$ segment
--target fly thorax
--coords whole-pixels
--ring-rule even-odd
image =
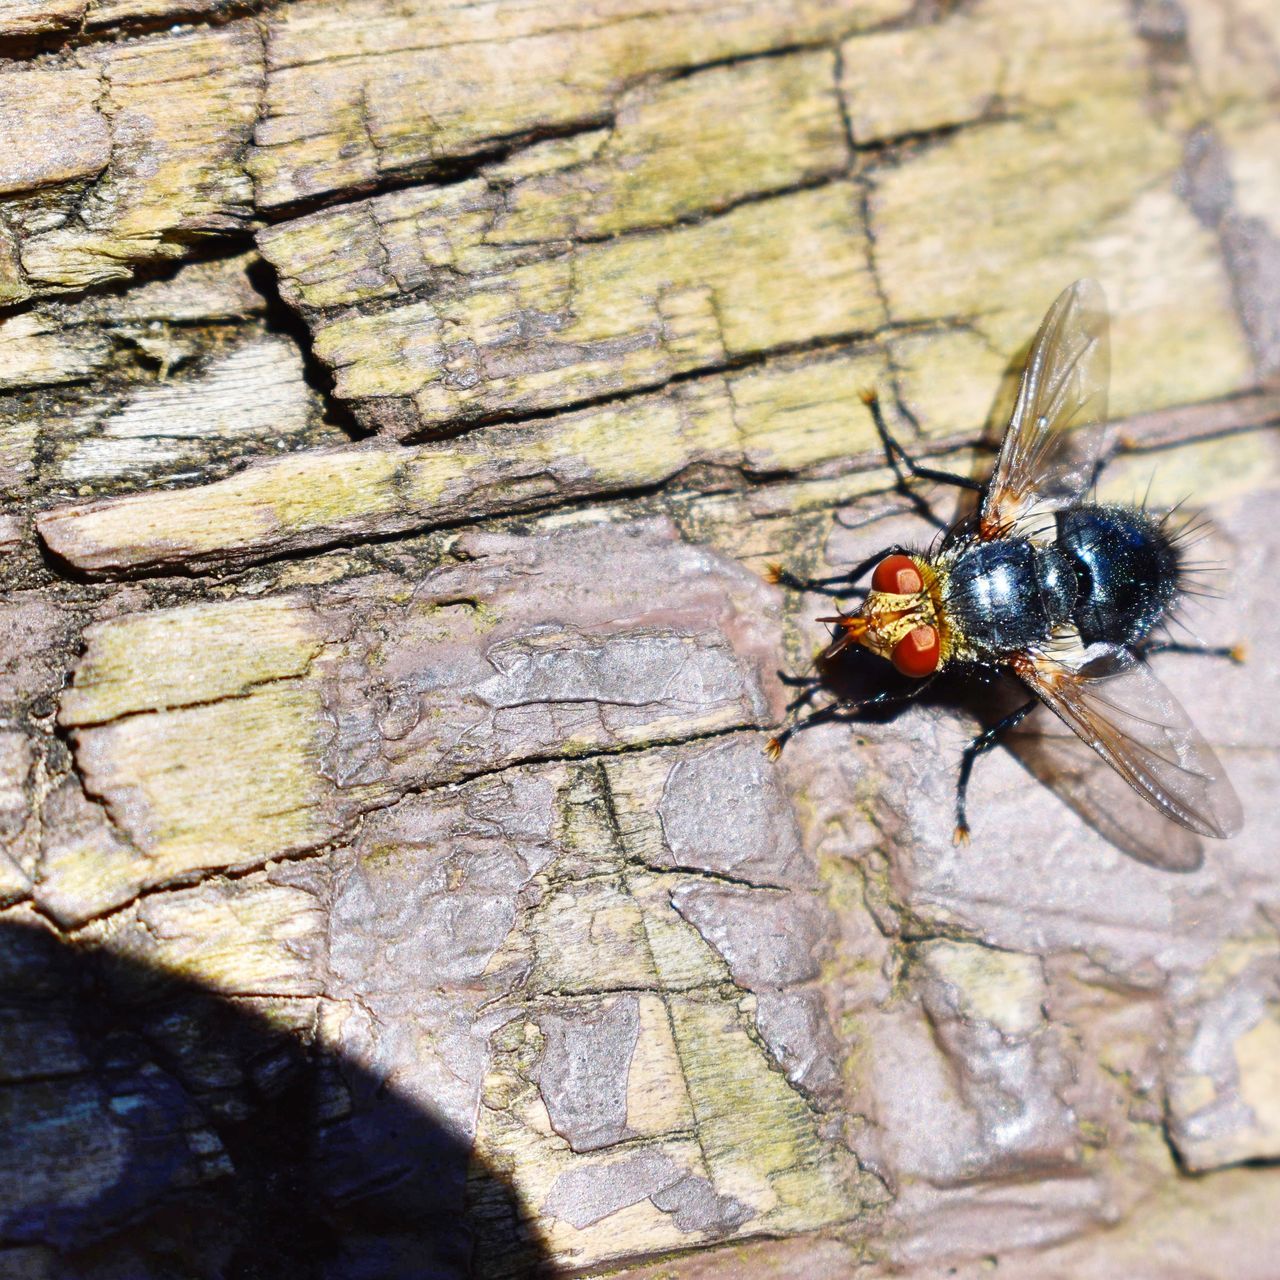
[[[988,661],[1039,644],[1049,636],[1056,621],[1069,615],[1075,595],[1070,565],[1056,548],[1038,547],[1023,537],[962,543],[948,565],[942,599],[944,611],[952,627],[954,652],[957,656],[976,655]]]

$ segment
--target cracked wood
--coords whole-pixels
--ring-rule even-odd
[[[276,1273],[389,1274],[520,1276],[541,1267],[664,1277],[960,1273],[1131,1275],[1155,1257],[1213,1279],[1274,1280],[1275,1230],[1280,901],[1269,829],[1280,727],[1264,689],[1280,645],[1269,585],[1276,556],[1280,28],[1260,0],[1127,5],[832,3],[377,4],[370,0],[19,0],[0,14],[0,188],[0,578],[0,1122],[0,1270],[43,1279],[90,1255],[115,1274],[234,1274],[248,1256]],[[1157,659],[1234,776],[1251,816],[1243,837],[1167,869],[1131,806],[1051,733],[991,755],[974,781],[975,843],[950,846],[953,759],[993,696],[942,698],[889,721],[815,728],[772,764],[758,747],[782,711],[778,673],[808,669],[830,601],[778,595],[755,576],[768,561],[831,575],[889,542],[934,536],[886,471],[857,392],[877,385],[898,431],[949,466],[973,467],[1040,310],[1072,273],[1100,275],[1115,311],[1115,400],[1126,440],[1103,494],[1203,503],[1218,529],[1201,555],[1230,564],[1229,597],[1187,623],[1256,655],[1244,669]]]

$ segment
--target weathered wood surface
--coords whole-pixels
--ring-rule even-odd
[[[1280,884],[1272,832],[1280,725],[1275,698],[1280,302],[1280,19],[1270,0],[912,5],[897,0],[443,5],[362,0],[17,0],[0,8],[0,580],[0,1271],[22,1277],[614,1273],[643,1277],[911,1275],[1119,1276],[1275,1277],[1280,1146]],[[901,431],[961,467],[1002,411],[1025,342],[1057,289],[1086,272],[1103,280],[1114,312],[1114,407],[1124,429],[1108,492],[1205,505],[1228,597],[1187,615],[1198,632],[1247,643],[1250,665],[1221,669],[1171,655],[1161,668],[1228,761],[1249,816],[1244,834],[1177,872],[1119,850],[1145,819],[1124,796],[1084,822],[1097,777],[1052,770],[1035,742],[985,759],[974,784],[972,846],[950,845],[953,768],[983,700],[949,696],[888,721],[815,729],[772,765],[759,749],[786,698],[777,673],[809,664],[828,602],[783,597],[759,577],[769,560],[825,574],[930,528],[892,486],[857,391],[876,384]]]

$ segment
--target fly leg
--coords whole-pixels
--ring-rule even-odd
[[[1245,658],[1245,646],[1241,644],[1230,646],[1218,646],[1172,641],[1160,641],[1142,645],[1135,651],[1144,659],[1156,653],[1169,652],[1192,654],[1228,659],[1238,665],[1244,664]]]
[[[766,565],[766,577],[769,582],[797,591],[812,591],[835,598],[852,591],[865,589],[853,585],[885,556],[897,553],[906,554],[908,549],[896,544],[871,556],[842,573],[823,578],[802,578],[792,574],[776,563]]]
[[[983,483],[972,478],[919,464],[891,434],[885,421],[877,392],[872,388],[860,393],[871,414],[889,462],[901,486],[905,487],[908,479],[901,468],[905,467],[911,477],[931,480],[975,491],[981,491],[984,487]]]
[[[795,715],[812,703],[822,684],[822,676],[816,673],[804,676],[792,676],[782,672],[778,672],[779,679],[784,686],[801,690],[788,704],[785,711],[789,717]]]
[[[867,709],[906,703],[918,697],[933,682],[931,677],[922,681],[905,693],[884,690],[867,699],[855,701],[834,701],[812,712],[803,719],[790,723],[766,743],[766,750],[771,759],[777,759],[786,743],[797,733],[820,724],[835,721],[854,721]],[[807,690],[791,704],[788,710],[806,705],[811,701],[814,692]]]
[[[929,467],[917,462],[892,435],[885,420],[877,391],[868,388],[860,394],[870,412],[887,459],[896,476],[898,483],[925,516],[940,524],[923,500],[908,488],[908,478],[925,479],[979,492],[984,488],[983,483],[971,478]],[[766,566],[767,581],[795,590],[810,590],[836,597],[852,589],[852,584],[885,556],[896,553],[907,554],[908,548],[896,545],[882,550],[843,574],[822,578],[799,578],[775,563]]]
[[[972,770],[976,759],[993,748],[1003,734],[1017,726],[1039,703],[1038,697],[1030,700],[975,737],[965,749],[962,758],[957,787],[956,802],[957,823],[954,834],[954,842],[958,844],[969,843],[969,830],[966,814],[966,796]]]

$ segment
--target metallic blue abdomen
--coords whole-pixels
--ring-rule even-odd
[[[1130,646],[1145,637],[1163,616],[1178,587],[1178,559],[1176,550],[1160,523],[1138,509],[1120,507],[1084,506],[1061,512],[1058,517],[1058,545],[1070,561],[1079,585],[1079,598],[1072,614],[1085,643],[1103,641]]]

